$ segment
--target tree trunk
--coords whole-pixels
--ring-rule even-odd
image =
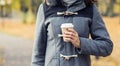
[[[110,17],[114,16],[114,8],[115,0],[110,0],[110,2],[107,7],[106,13],[105,14],[106,16],[110,16]]]

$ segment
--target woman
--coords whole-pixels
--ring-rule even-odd
[[[32,66],[91,66],[90,55],[101,56],[107,56],[111,54],[113,47],[112,41],[111,41],[108,33],[105,26],[103,21],[101,17],[93,0],[47,0],[42,4],[41,4],[38,11],[36,27],[36,34],[34,43],[34,47],[32,61]],[[64,23],[71,23],[74,25],[74,29],[69,29],[65,32],[63,37],[70,42],[65,42],[62,37],[58,36],[58,35],[62,33],[60,26]],[[91,39],[88,37],[91,36]]]

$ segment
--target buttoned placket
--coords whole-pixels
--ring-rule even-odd
[[[67,61],[68,61],[72,58],[75,58],[79,56],[76,54],[75,53],[75,46],[73,49],[73,54],[72,55],[68,55],[60,54],[60,57]],[[78,12],[72,12],[65,11],[61,12],[57,12],[57,15],[63,15],[63,16],[65,20],[65,16],[78,15]],[[64,48],[65,46],[65,52],[71,51],[70,50],[69,51],[66,44],[70,44],[70,42],[65,42]],[[64,36],[62,34],[58,34],[58,38],[59,36],[60,38]],[[69,53],[68,52],[68,54],[69,54]]]

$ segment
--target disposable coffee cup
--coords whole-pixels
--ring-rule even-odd
[[[64,34],[64,33],[68,31],[68,29],[74,29],[74,25],[71,23],[63,23],[61,26],[62,33],[63,39],[65,42],[70,42],[66,40],[65,41]]]

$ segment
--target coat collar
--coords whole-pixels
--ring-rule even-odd
[[[60,6],[64,6],[65,7],[67,12],[76,12],[85,8],[86,6],[85,2],[83,1],[85,0],[74,0],[76,1],[69,6],[65,6],[67,5],[64,3],[63,4],[63,0],[60,1],[56,0],[48,0],[48,4],[46,5],[51,6],[56,6],[56,5]],[[59,3],[58,4],[58,2],[59,2]]]
[[[68,6],[66,11],[71,12],[75,12],[83,9],[87,6],[86,5],[84,1],[79,1],[81,2],[77,2],[73,4],[69,7]]]

